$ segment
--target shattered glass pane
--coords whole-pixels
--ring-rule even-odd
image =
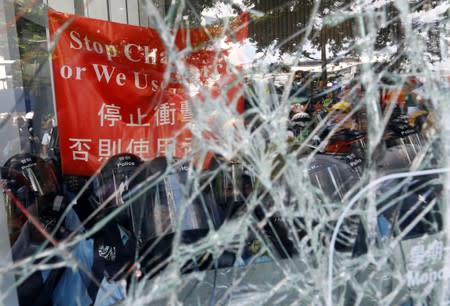
[[[309,1],[235,0],[231,1],[157,0],[6,0],[0,3],[0,192],[0,301],[6,305],[226,305],[449,305],[450,262],[447,200],[448,196],[449,112],[449,5],[448,1],[375,0]]]

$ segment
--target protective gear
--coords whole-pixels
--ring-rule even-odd
[[[218,217],[214,207],[209,202],[205,202],[206,210],[202,207],[201,201],[206,199],[196,199],[188,203],[189,195],[192,191],[193,183],[189,175],[189,164],[179,164],[175,163],[174,167],[165,171],[162,175],[161,179],[150,189],[150,201],[148,205],[150,209],[149,218],[153,222],[148,222],[148,227],[146,231],[148,234],[148,238],[155,238],[174,233],[179,229],[185,234],[202,235],[210,230],[207,221],[209,219],[213,221],[216,228],[220,225],[221,221]],[[151,162],[151,169],[163,168],[166,162],[164,158],[159,158]]]
[[[123,153],[111,157],[101,169],[99,173],[94,179],[93,183],[94,187],[95,202],[93,203],[96,209],[100,207],[100,213],[96,216],[102,218],[115,210],[124,206],[128,193],[145,179],[142,174],[138,169],[143,163],[142,159],[133,154]],[[133,232],[134,226],[132,223],[133,217],[132,205],[128,205],[124,208],[120,210],[115,219],[118,223],[128,231]]]
[[[289,99],[289,101],[291,105],[300,104],[305,104],[310,100],[307,97],[303,96],[294,96]]]
[[[95,237],[95,246],[94,271],[104,271],[108,279],[114,280],[142,275],[152,277],[165,268],[171,259],[172,245],[177,231],[181,231],[180,242],[186,244],[192,243],[205,236],[210,230],[208,220],[212,220],[216,228],[222,223],[216,208],[212,207],[210,199],[205,195],[188,202],[192,189],[192,183],[189,176],[189,165],[174,162],[174,167],[169,168],[166,158],[162,157],[145,163],[138,157],[131,154],[120,154],[109,159],[94,180],[94,189],[95,201],[91,201],[103,217],[113,212],[117,215]],[[182,273],[194,268],[201,268],[199,264],[187,264]],[[99,288],[91,288],[92,292]],[[136,254],[139,255],[136,263]]]
[[[305,166],[309,181],[317,196],[315,201],[317,206],[321,206],[325,199],[335,202],[343,201],[345,196],[358,181],[358,177],[355,171],[347,164],[330,156],[317,155],[312,158],[308,157],[299,159],[299,163]],[[264,209],[257,207],[255,211],[256,216],[261,223],[265,220],[264,232],[278,254],[283,258],[295,256],[298,252],[298,246],[294,241],[299,241],[307,237],[310,230],[307,225],[311,220],[309,216],[295,218],[294,227],[292,222],[287,222],[281,213],[271,211],[271,217],[267,216]],[[350,251],[355,236],[354,229],[355,220],[348,218],[345,223],[345,228],[340,232],[336,248],[341,251]],[[294,181],[285,182],[288,189],[286,194],[298,194],[299,182]],[[291,200],[289,195],[285,205],[295,205],[299,212],[305,204],[304,200],[300,201],[294,196]],[[264,207],[271,207],[272,199],[263,199]],[[328,224],[327,229],[331,234],[334,224]],[[320,220],[315,221],[313,219],[311,224],[321,224]],[[326,208],[322,212],[327,213]]]
[[[17,287],[17,292],[20,306],[37,306],[60,305],[76,306],[77,305],[90,305],[95,299],[95,295],[90,297],[87,290],[91,281],[81,269],[56,268],[37,271],[27,276],[27,279]],[[12,256],[15,261],[34,255],[42,246],[32,237],[33,227],[32,223],[26,222],[22,228],[21,232],[17,240],[12,247]],[[68,251],[74,259],[81,266],[88,270],[92,268],[93,260],[92,258],[93,242],[90,238],[89,240],[82,240],[76,245]],[[80,227],[80,221],[73,210],[69,209],[68,213],[64,221],[64,227],[69,230],[73,230]],[[58,257],[56,258],[46,258],[46,264],[53,263],[62,262],[67,259]]]
[[[343,201],[346,194],[348,194],[358,181],[358,173],[350,165],[343,161],[326,155],[317,155],[308,165],[308,174],[312,185],[318,189],[324,196],[333,202]],[[336,250],[344,252],[351,250],[356,238],[357,226],[359,221],[357,218],[347,217],[343,226],[339,233],[336,245]],[[328,227],[331,233],[335,225],[331,223]],[[307,158],[305,162],[309,162]]]
[[[435,234],[443,229],[443,222],[439,207],[439,199],[441,199],[443,189],[442,180],[438,175],[427,175],[414,178],[410,180],[391,180],[383,184],[380,188],[379,193],[384,195],[388,194],[389,198],[379,204],[378,208],[384,211],[384,216],[393,224],[392,228],[396,228],[406,235],[404,239],[416,238],[417,236],[431,235]],[[437,201],[429,212],[419,219],[420,214],[426,210],[427,206],[433,203],[433,201]],[[416,224],[406,233],[404,231],[412,224]],[[392,205],[392,198],[397,198],[396,205]],[[387,198],[380,196],[381,200]]]
[[[144,162],[137,156],[128,153],[124,153],[111,157],[101,169],[99,173],[94,180],[94,186],[97,187],[95,193],[101,203],[108,201],[108,206],[118,206],[123,204],[122,194],[127,190],[128,190],[129,184],[136,171]]]
[[[8,180],[12,185],[10,186],[17,186],[26,185],[34,194],[36,199],[49,195],[53,195],[60,191],[60,190],[56,175],[51,167],[41,158],[28,153],[19,154],[12,157],[6,162],[2,170],[2,179]]]
[[[47,163],[41,158],[28,153],[14,155],[6,162],[1,172],[2,179],[5,180],[8,191],[12,193],[19,203],[14,203],[14,198],[10,196],[5,196],[6,205],[10,209],[14,208],[15,211],[24,223],[25,219],[23,213],[15,204],[22,204],[24,208],[28,209],[42,224],[44,229],[49,232],[53,231],[56,224],[65,208],[65,200],[62,195],[55,171],[50,164]],[[57,234],[63,234],[58,231]]]
[[[351,103],[350,103],[346,101],[341,101],[337,103],[332,105],[329,109],[329,112],[338,111],[344,112],[348,113],[352,111],[352,107]]]
[[[354,169],[344,162],[331,156],[323,155],[317,155],[310,161],[306,159],[300,162],[308,162],[308,173],[312,185],[320,189],[326,197],[333,201],[339,201],[343,200],[345,194],[357,183],[358,177]]]
[[[427,111],[423,110],[419,110],[413,113],[408,116],[408,122],[409,126],[413,128],[418,132],[420,132],[422,128],[423,125],[425,124],[428,113]]]
[[[291,121],[295,122],[310,121],[311,119],[310,115],[307,113],[303,112],[299,112],[299,113],[294,114],[291,119]]]
[[[361,158],[365,158],[366,145],[365,143],[366,139],[366,135],[360,132],[354,130],[348,129],[343,129],[338,132],[331,137],[327,146],[326,152],[333,153],[342,153],[346,154],[353,153]]]
[[[417,154],[422,148],[424,141],[423,137],[419,134],[415,128],[411,127],[408,122],[408,118],[404,116],[401,116],[389,121],[386,129],[385,134],[386,143],[387,147],[391,147],[399,145],[413,145]]]
[[[251,199],[259,198],[260,192],[263,192],[258,186],[252,171],[241,162],[236,160],[227,160],[221,157],[216,156],[210,166],[209,170],[208,181],[210,182],[206,192],[210,195],[210,199],[215,203],[222,213],[223,223],[232,220],[248,212],[248,204]],[[272,206],[270,196],[266,196],[261,201],[261,205],[257,205],[251,213],[264,224],[262,234],[275,248],[280,256],[284,258],[296,254],[296,250],[292,247],[292,241],[289,240],[287,228],[284,223],[280,222],[278,216],[266,216],[265,211],[265,207]],[[252,256],[259,255],[260,247],[255,247],[255,244],[260,244],[260,240],[250,233],[247,237],[245,246],[240,250],[233,248],[229,251],[225,251],[218,260],[224,267],[228,265],[223,263],[231,263],[236,254],[245,261],[253,257],[252,261],[266,260],[268,259],[265,255],[256,259]]]
[[[210,189],[215,201],[221,209],[225,220],[234,218],[238,214],[242,212],[245,208],[245,201],[253,191],[253,184],[254,180],[247,169],[241,163],[234,161],[227,161],[221,157],[217,157],[213,161],[210,166],[211,175],[214,177],[210,185]]]
[[[73,209],[65,209],[65,201],[60,189],[55,172],[52,166],[39,157],[27,153],[13,156],[5,164],[1,171],[1,176],[4,183],[6,205],[15,208],[26,209],[42,225],[42,229],[53,236],[57,240],[64,239],[70,231],[77,229],[81,224]],[[92,300],[88,295],[86,289],[90,280],[81,271],[63,268],[49,269],[31,272],[25,271],[26,280],[18,285],[17,292],[20,305],[24,306],[29,305],[37,306],[58,305],[74,305],[78,302],[84,305],[92,304]],[[17,261],[33,255],[40,249],[45,241],[43,236],[28,219],[21,228],[20,233],[11,250],[13,260]],[[73,249],[67,250],[83,267],[90,269],[93,261],[89,259],[89,252],[92,248],[92,241],[82,239]],[[45,263],[50,264],[64,261],[56,255],[51,257],[45,259]],[[61,220],[62,212],[66,212],[65,219]],[[62,226],[55,228],[57,222],[61,221]],[[34,264],[39,264],[42,259],[36,259]]]
[[[392,179],[384,182],[378,187],[376,191],[378,218],[378,232],[384,238],[394,235],[398,236],[403,235],[402,241],[430,235],[434,235],[443,230],[443,219],[440,209],[442,203],[440,203],[443,189],[442,178],[437,175],[426,175],[403,179]],[[361,224],[358,233],[358,237],[353,250],[353,257],[357,257],[367,253],[369,247],[367,243],[367,234],[362,223]],[[391,172],[405,171],[403,164],[393,162]],[[404,247],[401,242],[399,247]],[[427,209],[427,213],[421,216]]]
[[[302,142],[309,136],[311,128],[311,118],[309,114],[305,112],[299,112],[292,115],[289,122],[288,129],[292,131],[295,137],[301,142]]]
[[[137,221],[142,221],[141,210],[148,204],[145,194],[139,198],[135,196],[146,176],[145,171],[141,171],[144,162],[138,156],[127,153],[122,153],[109,158],[93,181],[93,195],[89,199],[94,217],[93,224],[88,224],[89,228],[99,221],[111,218],[94,236],[94,273],[100,281],[104,274],[109,281],[120,278],[133,263],[136,252],[137,244],[145,239],[145,235]],[[91,296],[99,289],[93,284],[89,289]]]
[[[407,144],[403,144],[390,147],[385,150],[382,158],[378,161],[377,166],[377,171],[381,174],[395,173],[400,172],[409,171],[411,165],[415,158],[417,154],[416,148],[412,145]]]
[[[222,224],[223,220],[212,194],[209,190],[203,190],[194,200],[190,197],[193,191],[201,187],[194,188],[194,182],[190,176],[190,164],[174,162],[169,169],[166,158],[160,157],[146,163],[145,168],[150,179],[146,182],[146,192],[148,201],[144,209],[140,214],[142,218],[141,227],[145,237],[144,243],[140,250],[143,255],[140,265],[141,269],[147,276],[151,277],[163,269],[172,259],[172,246],[178,230],[181,244],[191,244],[206,236],[211,229],[208,221],[212,221],[212,226],[217,229]],[[186,263],[181,272],[188,272],[192,270],[207,269],[212,265],[211,256],[205,254],[200,261],[193,260]],[[217,266],[230,266],[234,261],[234,256],[222,255],[217,261]]]
[[[119,225],[127,230],[139,241],[143,242],[175,232],[178,227],[177,223],[180,215],[184,210],[181,225],[182,231],[208,230],[207,220],[208,220],[207,212],[200,208],[200,203],[195,202],[184,208],[184,204],[190,191],[190,181],[188,173],[189,164],[175,164],[174,169],[167,170],[167,158],[161,157],[144,164],[142,160],[136,156],[129,154],[121,154],[110,159],[101,170],[99,175],[94,181],[97,186],[96,191],[98,202],[105,206],[104,210],[110,211],[125,204],[129,204],[126,209],[122,210],[117,219]]]

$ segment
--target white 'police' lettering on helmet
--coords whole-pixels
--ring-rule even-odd
[[[120,167],[127,167],[136,166],[135,162],[131,161],[122,161],[124,162],[119,162],[117,165],[118,169]]]

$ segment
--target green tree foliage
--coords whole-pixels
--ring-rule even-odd
[[[25,88],[32,89],[33,85],[37,82],[36,78],[38,74],[39,67],[48,60],[48,56],[46,32],[45,25],[46,11],[43,5],[29,5],[29,1],[19,0],[15,2],[16,24],[18,39],[18,43],[21,60],[21,65],[23,84]]]

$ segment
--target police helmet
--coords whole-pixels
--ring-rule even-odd
[[[65,202],[54,168],[48,163],[40,157],[27,153],[22,153],[13,156],[5,163],[1,170],[1,177],[3,182],[4,198],[8,209],[14,211],[16,216],[24,223],[26,210],[42,224],[44,230],[48,231],[52,231],[65,207]]]

